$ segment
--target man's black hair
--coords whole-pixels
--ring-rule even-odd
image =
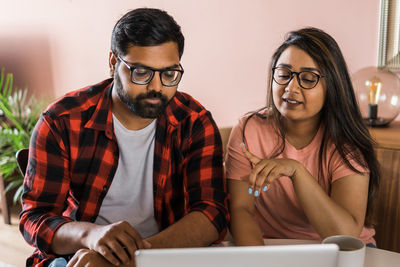
[[[151,8],[140,8],[127,12],[116,24],[112,32],[111,47],[112,52],[117,55],[126,55],[128,48],[133,45],[138,46],[152,46],[159,45],[171,41],[176,43],[178,47],[179,57],[181,58],[184,48],[184,38],[180,27],[172,17],[166,12],[162,10]]]

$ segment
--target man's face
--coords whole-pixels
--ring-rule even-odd
[[[114,89],[118,97],[117,103],[119,101],[132,113],[137,116],[144,118],[156,118],[164,111],[166,106],[175,94],[178,86],[166,86],[162,84],[160,77],[160,72],[156,71],[153,77],[149,83],[144,85],[136,84],[131,81],[131,74],[130,70],[126,64],[132,67],[148,67],[156,69],[181,69],[179,63],[179,56],[177,44],[173,42],[168,42],[157,46],[131,46],[126,55],[118,55],[122,59],[120,60],[114,53],[110,57],[110,66],[115,67],[114,76]],[[125,60],[125,65],[121,60]]]

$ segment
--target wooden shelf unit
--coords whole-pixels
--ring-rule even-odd
[[[394,121],[386,128],[369,128],[371,134],[377,143],[376,148],[377,157],[380,164],[381,172],[381,178],[379,191],[378,195],[377,212],[378,225],[376,227],[376,239],[378,248],[385,249],[397,252],[400,252],[400,121]]]

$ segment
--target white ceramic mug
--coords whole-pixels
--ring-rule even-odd
[[[338,262],[337,267],[364,267],[365,252],[366,248],[364,242],[358,238],[350,236],[342,235],[335,235],[337,236],[332,236],[325,238],[322,242],[323,244],[327,244],[331,243],[336,244],[339,246]]]

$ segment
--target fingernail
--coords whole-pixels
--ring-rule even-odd
[[[265,185],[263,189],[264,193],[268,188],[267,185]]]
[[[259,191],[257,189],[254,193],[254,196],[257,197],[258,197],[259,193]]]
[[[252,188],[249,188],[248,191],[249,194],[251,195],[253,191]]]

